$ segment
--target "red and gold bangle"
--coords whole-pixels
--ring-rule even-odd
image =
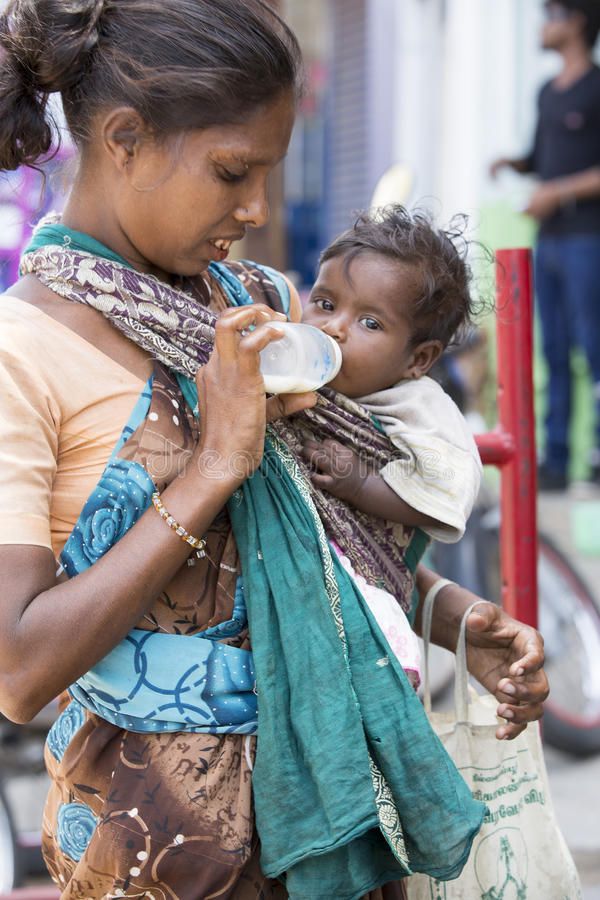
[[[190,545],[196,551],[196,555],[199,559],[205,556],[206,541],[192,535],[170,515],[161,500],[160,493],[157,491],[152,494],[152,502],[154,507],[161,517],[180,539]]]

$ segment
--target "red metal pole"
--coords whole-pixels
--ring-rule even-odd
[[[478,438],[483,461],[501,465],[501,527],[502,603],[508,614],[537,628],[537,528],[536,505],[536,464],[532,369],[533,327],[533,300],[531,254],[527,249],[497,251],[497,352],[499,425],[495,433]]]
[[[512,434],[504,432],[499,426],[494,431],[476,436],[476,441],[483,464],[496,466],[500,468],[512,460],[515,454],[515,447],[514,438]]]

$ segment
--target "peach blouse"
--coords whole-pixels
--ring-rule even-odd
[[[85,502],[99,480],[114,447],[143,387],[141,380],[70,329],[27,302],[14,297],[0,297],[0,544],[27,544],[48,547],[58,556],[71,532]]]

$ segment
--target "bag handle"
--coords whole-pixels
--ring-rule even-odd
[[[468,706],[469,702],[468,685],[468,680],[469,676],[467,666],[466,635],[467,621],[470,615],[476,606],[489,601],[477,600],[469,606],[463,615],[460,628],[456,651],[455,700],[455,716],[457,723],[465,722],[469,722]]]
[[[457,722],[468,722],[468,677],[466,643],[466,631],[468,617],[477,605],[489,602],[484,600],[476,600],[467,609],[462,617],[456,649],[455,700],[455,717]],[[429,651],[431,640],[431,629],[434,603],[439,593],[443,587],[456,583],[444,578],[439,578],[428,592],[423,603],[422,624],[422,637],[424,644],[424,706],[428,715],[432,710],[429,667]]]
[[[431,628],[434,603],[441,588],[455,583],[450,580],[445,578],[439,578],[432,586],[427,593],[423,603],[422,622],[422,638],[424,645],[424,684],[423,699],[425,710],[429,714],[432,710],[430,680],[429,659],[429,650],[431,639]]]

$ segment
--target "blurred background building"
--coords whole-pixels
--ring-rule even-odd
[[[297,273],[300,284],[311,283],[319,250],[351,220],[353,211],[369,205],[379,177],[394,163],[405,166],[412,185],[406,203],[427,205],[442,222],[459,212],[469,213],[474,229],[493,244],[531,241],[532,225],[516,211],[524,201],[528,185],[509,174],[496,186],[487,178],[487,164],[500,153],[517,154],[527,148],[532,136],[538,86],[557,68],[557,60],[539,48],[539,37],[543,0],[278,0],[275,4],[298,35],[306,59],[307,87],[284,170],[274,174],[271,192],[273,215],[270,226],[251,236],[243,252]],[[11,263],[25,233],[42,208],[60,204],[60,181],[51,176],[45,202],[40,200],[41,183],[35,173],[4,175],[0,188],[0,255]],[[14,274],[4,266],[3,280]]]
[[[539,48],[542,0],[307,0],[301,3],[283,0],[281,10],[300,38],[307,61],[308,89],[285,168],[285,191],[288,267],[298,272],[303,282],[311,282],[315,252],[350,221],[352,211],[369,204],[379,177],[395,162],[406,166],[413,183],[407,202],[427,205],[443,222],[459,211],[470,214],[475,229],[493,243],[531,241],[532,225],[517,213],[528,186],[508,174],[497,187],[488,180],[487,165],[498,153],[517,154],[526,149],[532,137],[537,89],[556,67],[558,62]]]

